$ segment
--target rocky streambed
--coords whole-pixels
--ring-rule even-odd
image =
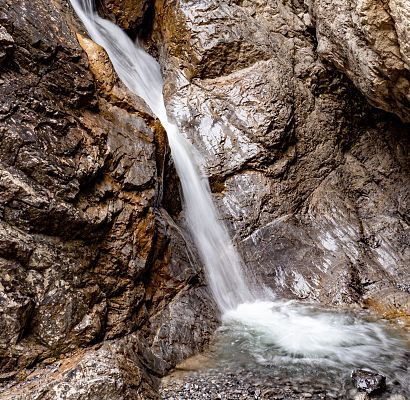
[[[206,364],[210,361],[202,359],[205,364],[193,366],[191,362],[198,363],[197,357],[180,365],[169,375],[162,380],[160,394],[163,400],[251,400],[286,399],[290,400],[317,399],[343,399],[362,400],[371,399],[404,400],[409,399],[402,393],[392,392],[391,387],[388,392],[381,392],[371,395],[354,387],[350,379],[346,376],[339,376],[339,380],[327,381],[315,378],[315,373],[311,366],[307,369],[311,376],[303,379],[294,376],[291,372],[284,369],[270,370],[268,374],[264,374],[257,370],[251,371],[243,366],[235,369]]]
[[[236,371],[220,371],[212,369],[206,371],[184,372],[176,371],[172,374],[163,380],[161,390],[162,399],[167,400],[189,400],[204,399],[208,400],[221,399],[225,400],[248,399],[335,399],[339,397],[336,391],[327,391],[318,385],[310,384],[295,385],[291,380],[281,379],[280,378],[268,380],[263,379],[252,372],[240,369]]]
[[[306,308],[299,309],[286,305],[293,319],[289,324],[303,320],[304,328],[300,334],[288,333],[284,317],[281,327],[276,320],[273,332],[267,332],[267,325],[261,327],[252,322],[252,326],[234,323],[225,316],[223,324],[214,335],[210,348],[206,353],[189,359],[178,365],[172,373],[162,379],[160,393],[163,400],[268,399],[340,399],[363,400],[367,399],[394,400],[404,400],[410,397],[409,367],[410,353],[410,343],[406,334],[381,321],[371,321],[344,314],[326,314],[323,310],[309,309],[314,317],[315,331],[309,327],[309,315]],[[330,331],[330,326],[336,326],[344,337],[341,346],[334,338],[338,334]],[[352,340],[347,332],[351,327],[354,332]],[[241,315],[247,314],[245,309],[240,308]],[[326,343],[327,349],[321,349],[321,343]],[[281,309],[282,317],[288,310]],[[322,325],[324,318],[331,318]]]
[[[240,366],[237,370],[206,366],[206,364],[198,365],[190,370],[192,359],[187,362],[182,364],[168,376],[163,379],[160,391],[163,400],[247,400],[287,399],[291,400],[316,399],[350,399],[358,400],[375,399],[404,400],[408,399],[404,394],[387,392],[369,396],[365,391],[361,391],[353,387],[352,382],[344,377],[339,381],[327,382],[313,378],[314,371],[308,371],[312,373],[312,379],[295,379],[295,376],[282,370],[273,371],[267,376],[256,371],[250,371]]]

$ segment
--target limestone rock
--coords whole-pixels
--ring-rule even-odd
[[[70,357],[35,370],[27,374],[19,383],[10,385],[1,393],[2,399],[6,400],[40,399],[44,400],[105,399],[134,399],[138,400],[159,399],[154,390],[158,384],[155,380],[147,374],[135,350],[126,338],[121,341],[107,343],[102,346],[78,351]]]
[[[333,64],[340,70],[346,74],[374,105],[383,109],[398,114],[405,122],[410,122],[410,71],[408,39],[410,28],[410,7],[406,1],[394,1],[385,2],[378,0],[355,1],[351,2],[318,0],[309,2],[310,6],[310,12],[315,16],[318,45],[317,51],[322,59]]]
[[[409,18],[410,20],[410,9],[409,5],[406,1],[400,0],[391,0],[388,4],[390,11],[392,17],[394,21],[401,55],[408,66],[410,63],[410,47],[409,43],[410,27]]]
[[[403,120],[407,120],[408,110],[406,82],[409,71],[395,32],[406,33],[404,13],[394,24],[389,10],[379,2],[295,2],[289,3],[237,1],[170,2],[165,0],[156,3],[156,16],[154,33],[166,78],[165,96],[169,110],[183,133],[191,139],[202,154],[216,202],[251,272],[282,296],[321,301],[332,304],[360,304],[372,307],[384,315],[399,316],[408,320],[409,293],[399,285],[409,282],[408,202],[409,126],[393,116],[373,108],[368,102],[398,114]],[[368,98],[363,97],[351,82]]]
[[[33,300],[25,293],[27,293],[24,287],[19,287],[22,283],[12,278],[16,278],[10,274],[3,274],[0,284],[0,316],[0,347],[4,352],[10,345],[15,345],[19,342],[28,326],[30,317],[33,307]],[[5,260],[2,260],[1,266],[2,270],[6,269]],[[17,268],[17,266],[15,265],[10,268]]]
[[[205,288],[201,287],[185,293],[181,293],[174,301],[170,303],[164,311],[159,315],[154,316],[150,321],[150,329],[155,332],[151,347],[153,352],[157,357],[166,361],[171,365],[176,361],[179,362],[190,356],[193,350],[195,354],[201,351],[207,343],[212,334],[217,327],[218,321],[215,317],[217,313],[216,305]]]
[[[153,21],[149,1],[106,1],[101,6],[123,26],[134,31],[152,24],[151,48],[157,53],[166,79],[165,94],[169,114],[203,154],[216,203],[252,273],[282,296],[319,301],[329,305],[368,305],[387,317],[410,319],[409,296],[409,126],[392,115],[372,107],[368,102],[400,116],[403,121],[409,121],[408,76],[408,7],[406,2],[369,0],[358,2],[293,1],[284,3],[265,1],[156,1]],[[75,33],[82,32],[65,0],[52,1],[0,0],[0,312],[0,371],[12,381],[3,384],[1,397],[23,399],[33,392],[39,399],[156,398],[156,379],[178,361],[201,349],[217,324],[216,311],[204,284],[202,270],[184,223],[177,178],[171,162],[164,131],[142,100],[130,94],[118,81],[103,50],[93,42]]]
[[[127,0],[123,1],[113,0],[102,0],[102,6],[105,12],[113,16],[116,23],[120,26],[125,29],[130,29],[135,28],[143,24],[144,20],[146,14],[148,9],[152,6],[152,0]]]
[[[98,87],[102,92],[107,94],[111,92],[116,82],[116,77],[114,69],[105,50],[100,46],[91,40],[77,33],[77,38],[82,48],[86,52],[89,64],[89,68],[93,75]]]
[[[13,49],[14,45],[14,41],[12,37],[3,26],[0,25],[0,65],[7,56]]]
[[[36,2],[0,0],[0,44],[6,55],[1,64],[0,107],[0,365],[2,398],[83,399],[157,398],[155,379],[150,374],[163,374],[182,357],[177,354],[189,355],[206,342],[210,326],[216,325],[213,309],[196,325],[180,311],[179,328],[193,327],[193,333],[179,349],[174,345],[175,356],[156,356],[151,349],[156,332],[148,328],[150,319],[158,318],[157,328],[168,325],[171,317],[166,308],[183,292],[186,299],[194,291],[190,305],[193,309],[202,302],[196,292],[203,284],[201,266],[190,259],[185,231],[163,208],[163,199],[178,191],[178,181],[175,177],[164,185],[163,178],[174,174],[163,129],[142,100],[131,94],[118,80],[104,50],[87,38],[77,34],[80,30],[66,1]],[[177,196],[166,208],[176,219],[181,208]],[[145,331],[145,336],[134,335],[136,331]]]

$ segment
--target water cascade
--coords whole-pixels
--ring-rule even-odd
[[[131,40],[118,26],[97,16],[93,0],[71,0],[72,5],[94,41],[105,48],[119,77],[132,92],[143,98],[166,130],[173,159],[181,182],[188,223],[205,268],[209,286],[222,313],[225,331],[230,331],[230,335],[237,338],[237,342],[247,346],[247,351],[256,359],[265,362],[281,356],[302,358],[306,360],[319,359],[332,365],[369,366],[383,370],[383,364],[392,363],[403,355],[401,340],[391,338],[381,325],[343,314],[320,311],[309,306],[275,300],[265,301],[257,295],[258,291],[246,281],[241,259],[232,244],[226,229],[219,220],[217,211],[212,201],[208,182],[202,175],[198,155],[192,145],[178,130],[177,126],[169,120],[162,95],[163,82],[158,62]],[[386,361],[385,354],[390,355]]]
[[[118,75],[128,89],[143,98],[166,130],[173,160],[181,182],[188,224],[205,267],[208,281],[215,299],[222,312],[232,309],[244,302],[252,301],[253,297],[249,288],[245,281],[241,259],[232,244],[226,229],[218,220],[218,214],[212,201],[208,181],[202,176],[195,150],[192,145],[178,130],[177,126],[170,121],[167,115],[162,92],[163,88],[163,80],[158,62],[135,43],[116,25],[98,16],[95,12],[93,0],[71,0],[73,7],[87,29],[92,39],[106,50]]]

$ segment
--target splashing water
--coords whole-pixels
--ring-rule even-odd
[[[116,25],[103,19],[96,14],[93,0],[71,0],[72,5],[94,41],[105,48],[119,77],[132,92],[143,98],[166,130],[173,160],[181,182],[188,224],[205,267],[207,278],[214,297],[223,315],[224,328],[240,341],[247,343],[248,349],[261,362],[266,362],[270,349],[275,349],[275,356],[326,360],[331,363],[341,365],[368,365],[378,369],[387,355],[397,355],[406,347],[399,339],[392,339],[380,324],[366,322],[359,319],[340,314],[314,310],[306,306],[286,303],[275,300],[269,301],[258,301],[257,290],[249,285],[244,276],[242,261],[232,244],[226,229],[220,221],[212,200],[208,182],[201,174],[200,159],[192,145],[178,130],[177,126],[168,119],[162,92],[163,82],[159,65],[157,61],[136,44]]]
[[[388,387],[386,396],[395,393],[410,397],[410,344],[404,333],[393,328],[386,323],[370,322],[346,313],[319,309],[310,305],[302,305],[292,301],[258,302],[242,304],[223,315],[223,324],[216,335],[214,349],[218,364],[217,369],[223,367],[226,371],[244,369],[254,372],[263,379],[291,378],[294,384],[306,382],[317,383],[319,388],[339,391],[338,398],[353,398],[342,393],[350,384],[350,372],[357,367],[376,371],[386,376]]]
[[[240,305],[235,309],[227,312],[223,317],[225,327],[237,329],[238,324],[242,325],[241,330],[254,337],[260,348],[275,347],[275,354],[280,354],[297,358],[316,359],[325,359],[332,363],[339,363],[345,365],[354,365],[359,359],[362,365],[378,365],[387,349],[392,353],[401,352],[399,339],[387,336],[382,324],[363,321],[348,314],[319,310],[307,305],[302,305],[292,302],[277,302],[265,302],[245,303]],[[268,353],[258,353],[254,348],[254,353],[261,361],[267,357]],[[373,359],[377,354],[378,360]]]

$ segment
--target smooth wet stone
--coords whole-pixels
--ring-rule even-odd
[[[357,389],[365,391],[370,394],[371,393],[384,390],[386,385],[386,377],[380,374],[373,372],[361,369],[357,369],[352,372],[352,378],[353,382]]]

